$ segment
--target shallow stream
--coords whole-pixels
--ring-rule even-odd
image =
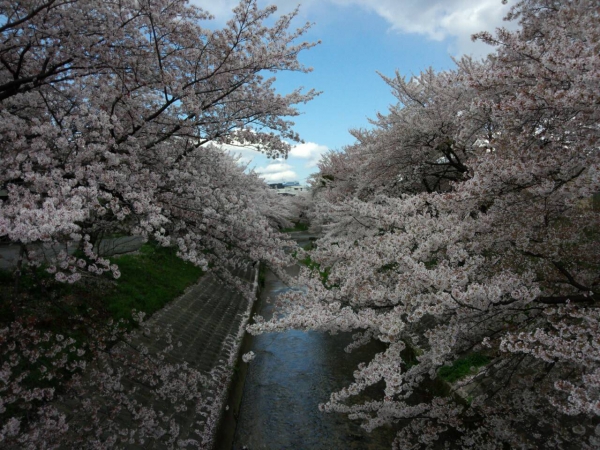
[[[375,450],[392,448],[393,432],[387,428],[368,433],[342,414],[327,414],[319,411],[318,405],[328,400],[330,393],[336,391],[353,381],[352,374],[359,362],[367,360],[376,350],[376,346],[367,346],[350,354],[343,352],[344,347],[351,341],[350,334],[331,335],[313,332],[288,331],[283,333],[269,333],[252,338],[250,348],[257,356],[250,362],[246,376],[233,444],[234,450],[285,449],[303,450],[320,449],[334,450],[341,449],[368,449]],[[268,300],[290,288],[268,271],[258,306],[258,313],[268,319],[275,310],[274,304]],[[308,241],[309,235],[300,233],[295,236],[301,246]]]

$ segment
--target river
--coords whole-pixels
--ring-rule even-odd
[[[368,433],[343,415],[320,413],[318,405],[328,400],[329,394],[352,382],[352,374],[359,362],[367,360],[376,350],[376,343],[348,354],[342,350],[351,341],[350,334],[331,335],[314,332],[288,331],[283,333],[269,333],[252,338],[249,347],[257,356],[250,362],[243,387],[242,397],[233,440],[233,450],[286,449],[302,450],[321,449],[333,450],[342,449],[368,449],[375,450],[391,448],[394,433],[389,429],[381,429]],[[275,310],[274,304],[268,300],[289,289],[273,273],[268,272],[259,300],[257,313],[269,319]],[[306,243],[309,235],[297,232],[294,237],[300,244]],[[297,272],[297,267],[289,269]]]

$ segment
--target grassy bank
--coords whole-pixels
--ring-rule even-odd
[[[34,318],[37,322],[48,325],[57,332],[69,327],[69,317],[80,315],[86,316],[93,314],[96,320],[129,319],[133,309],[144,312],[149,316],[183,293],[186,288],[195,283],[203,273],[199,268],[178,258],[174,248],[165,248],[153,243],[143,244],[139,252],[110,259],[118,265],[122,276],[115,280],[109,275],[93,278],[85,278],[73,285],[58,283],[42,268],[33,268],[25,272],[21,277],[17,292],[14,275],[6,271],[0,272],[0,322],[6,323],[17,319]]]
[[[18,281],[12,272],[0,271],[0,327],[4,332],[0,339],[0,356],[12,362],[3,386],[10,397],[14,385],[16,393],[0,413],[0,424],[16,418],[24,428],[29,426],[31,420],[35,420],[35,412],[47,402],[46,398],[18,394],[51,389],[53,394],[49,398],[65,395],[69,403],[76,391],[72,391],[71,381],[83,372],[83,364],[88,364],[119,342],[123,342],[124,333],[138,325],[130,319],[134,309],[152,314],[180,295],[202,275],[202,270],[176,257],[176,249],[162,247],[152,243],[144,245],[135,253],[110,259],[119,266],[121,275],[117,281],[107,274],[93,277],[87,276],[73,285],[58,283],[43,267],[26,269]],[[134,367],[136,357],[133,358],[129,368]],[[92,385],[90,392],[94,392],[96,385]],[[99,394],[100,401],[107,400]],[[122,323],[113,323],[124,318]],[[6,330],[15,330],[14,335]]]
[[[488,356],[478,353],[473,353],[465,357],[458,359],[450,366],[444,366],[440,368],[438,374],[444,380],[452,383],[461,379],[468,375],[476,373],[478,368],[488,364],[492,361]]]
[[[282,232],[290,232],[303,231],[307,231],[309,227],[309,225],[305,223],[298,222],[294,222],[294,226],[290,228],[286,228],[279,230]]]
[[[138,254],[121,256],[112,260],[119,265],[122,276],[114,282],[114,287],[106,296],[106,308],[114,319],[128,318],[132,309],[145,312],[150,315],[165,306],[168,302],[182,294],[187,287],[195,283],[202,274],[201,269],[176,257],[176,249],[162,247],[152,244],[144,244]]]

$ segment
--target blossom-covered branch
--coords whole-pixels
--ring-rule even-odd
[[[467,58],[458,61],[455,70],[435,74],[431,69],[408,81],[400,76],[385,79],[398,99],[387,115],[379,114],[371,131],[353,131],[358,141],[341,153],[326,155],[313,182],[318,191],[312,219],[325,232],[310,255],[313,267],[302,269],[298,282],[307,286],[305,291],[284,294],[285,312],[269,321],[259,319],[249,329],[256,333],[294,328],[334,332],[353,331],[355,341],[347,351],[374,339],[385,344],[386,349],[358,367],[352,384],[331,396],[322,409],[346,413],[369,429],[386,424],[398,427],[396,448],[436,448],[442,444],[454,448],[596,448],[600,442],[596,429],[600,408],[597,311],[600,292],[600,213],[591,198],[600,191],[600,82],[598,9],[595,1],[523,0],[513,7],[508,19],[519,19],[518,31],[500,30],[475,36],[498,47],[488,59],[478,64]],[[449,387],[454,391],[443,397],[432,395],[431,383],[442,383],[439,369],[475,352],[486,357],[485,367]],[[356,397],[383,382],[375,399],[363,402]]]

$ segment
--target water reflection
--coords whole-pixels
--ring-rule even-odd
[[[245,383],[233,448],[254,450],[263,449],[390,449],[394,434],[387,428],[368,433],[342,415],[320,413],[317,404],[327,401],[330,393],[352,382],[352,374],[359,362],[367,360],[366,354],[375,352],[375,347],[365,348],[356,353],[346,354],[342,349],[351,341],[348,333],[332,336],[314,332],[289,331],[284,333],[273,333],[257,336],[253,340],[251,349],[257,357],[251,362]],[[267,318],[272,317],[275,306],[265,300],[288,288],[269,272],[266,277],[266,285],[262,293],[259,313]]]

